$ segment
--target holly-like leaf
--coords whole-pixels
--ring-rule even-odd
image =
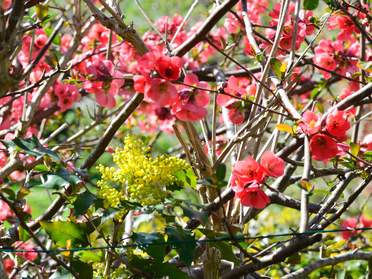
[[[171,247],[175,249],[178,253],[181,261],[182,261],[187,265],[191,265],[192,261],[193,261],[194,253],[196,246],[196,241],[194,237],[195,236],[192,236],[190,231],[185,230],[179,227],[167,227],[166,232],[168,236],[168,241]]]
[[[82,182],[82,180],[77,176],[73,174],[68,172],[66,169],[63,168],[54,173],[48,173],[44,174],[45,178],[45,182],[41,184],[36,183],[32,183],[31,186],[35,186],[45,188],[52,188],[56,189],[70,185],[76,185]]]
[[[93,278],[93,269],[91,265],[86,263],[79,260],[74,260],[72,261],[71,262],[71,266],[73,270],[79,274],[79,278],[84,279],[89,279]]]
[[[206,224],[208,221],[208,214],[202,211],[195,210],[192,206],[185,204],[187,205],[180,205],[183,211],[184,215],[190,218],[190,219],[194,219],[199,220],[202,224]]]
[[[225,179],[226,171],[226,165],[224,164],[218,164],[217,168],[216,169],[216,177],[218,180],[219,181],[223,181]]]
[[[209,245],[216,248],[220,250],[222,258],[228,261],[233,262],[237,265],[240,261],[236,255],[235,255],[232,247],[228,242],[222,241],[217,241],[215,242],[211,242],[207,245]],[[205,229],[200,229],[201,232],[207,237],[211,239],[222,236],[222,234],[217,233],[211,230]]]
[[[189,278],[186,273],[185,273],[180,270],[174,265],[167,263],[164,263],[160,264],[155,264],[151,266],[152,271],[155,273],[156,278],[166,278],[164,277],[171,279],[187,279]]]
[[[174,265],[168,263],[154,262],[153,263],[147,260],[134,255],[131,255],[129,265],[142,271],[152,276],[149,277],[156,279],[165,278],[165,277],[171,279],[187,279],[189,278],[186,273],[185,273],[181,271]]]
[[[53,159],[53,160],[58,161],[60,160],[58,154],[53,151],[43,146],[35,136],[34,137],[23,139],[16,138],[12,140],[6,141],[5,140],[1,140],[1,142],[9,148],[13,148],[17,150],[17,151],[21,151],[29,155],[36,156],[42,156],[46,155]]]
[[[78,196],[73,205],[74,205],[74,215],[77,216],[84,214],[85,214],[89,207],[95,203],[97,199],[97,197],[89,191],[87,189],[86,191],[78,195]]]
[[[44,222],[40,222],[41,226],[48,234],[51,238],[57,245],[61,247],[65,247],[67,242],[70,241],[73,247],[77,244],[86,245],[87,241],[86,233],[87,229],[86,224],[76,224],[71,222],[63,221],[46,222],[42,221]]]
[[[305,10],[313,10],[317,8],[319,4],[319,0],[304,0],[304,4],[303,5]]]
[[[178,180],[178,181],[183,183],[184,187],[185,186],[195,187],[197,182],[197,178],[192,169],[187,169],[189,170],[181,170],[177,172],[174,174]]]
[[[87,250],[85,251],[78,251],[73,254],[78,257],[80,261],[87,263],[94,263],[101,262],[103,257],[103,255],[102,251],[98,250],[97,252],[96,250],[92,251]]]
[[[162,234],[158,233],[133,233],[133,237],[132,235],[134,241],[139,244],[139,247],[152,257],[158,262],[162,262],[166,253],[166,245],[164,245],[164,237]]]

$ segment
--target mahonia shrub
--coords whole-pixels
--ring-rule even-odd
[[[150,148],[146,146],[144,142],[137,137],[133,136],[127,136],[124,141],[124,147],[121,149],[116,149],[113,154],[113,160],[117,167],[107,167],[100,165],[98,169],[102,175],[101,180],[97,181],[98,194],[104,201],[106,207],[119,207],[121,200],[127,200],[145,205],[155,205],[161,203],[170,193],[168,188],[175,184],[182,184],[183,182],[177,178],[177,173],[191,171],[191,166],[184,160],[173,156],[161,155],[156,157],[152,157]]]

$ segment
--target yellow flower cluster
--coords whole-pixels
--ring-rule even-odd
[[[138,202],[144,205],[155,205],[162,201],[167,195],[167,186],[179,182],[175,174],[179,171],[184,170],[186,171],[190,169],[190,165],[183,160],[175,157],[163,155],[155,158],[151,156],[150,149],[141,140],[134,136],[126,136],[124,143],[124,148],[116,150],[113,155],[113,159],[118,168],[99,166],[98,168],[102,175],[101,179],[97,184],[99,190],[98,195],[105,200],[105,207],[117,207],[121,200],[128,200]]]

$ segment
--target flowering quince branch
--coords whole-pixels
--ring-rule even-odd
[[[289,279],[299,279],[311,273],[311,272],[324,266],[333,265],[343,262],[353,260],[357,260],[355,259],[368,261],[371,259],[372,255],[370,252],[356,251],[352,251],[347,253],[342,254],[332,257],[318,260],[317,262],[312,263],[309,265],[296,271],[285,276],[282,278]]]
[[[13,279],[25,274],[30,277],[64,276],[66,272],[77,278],[198,278],[235,278],[246,275],[297,278],[309,275],[332,277],[343,268],[338,263],[356,259],[370,260],[370,237],[364,229],[372,227],[368,198],[371,179],[372,139],[369,122],[371,88],[369,7],[364,2],[342,3],[328,1],[328,10],[312,1],[224,0],[206,4],[191,0],[188,7],[173,14],[175,5],[161,18],[155,3],[138,2],[121,7],[118,1],[90,0],[46,1],[4,0],[0,5],[0,234],[1,253],[0,268]],[[287,240],[262,237],[295,228]],[[44,189],[53,189],[58,196],[45,206]],[[325,242],[321,233],[331,225],[342,229],[328,232]],[[135,15],[143,13],[151,27],[147,31],[142,19]],[[358,272],[366,273],[367,265],[363,261]],[[101,246],[104,241],[106,249],[92,251]],[[325,265],[335,265],[332,270],[324,269]]]

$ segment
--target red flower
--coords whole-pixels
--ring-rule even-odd
[[[170,82],[166,80],[157,78],[155,78],[151,80],[150,84],[147,85],[145,89],[145,97],[156,103],[161,107],[173,105],[172,104],[177,101],[177,90],[175,86]]]
[[[148,82],[146,77],[142,75],[134,75],[133,78],[134,86],[133,86],[135,91],[140,93],[144,93],[146,84],[146,82]]]
[[[330,114],[329,114],[326,120],[326,128],[329,133],[337,139],[341,141],[347,140],[346,139],[346,133],[349,128],[350,128],[350,124],[348,120],[346,119],[346,115],[344,111],[336,111]]]
[[[339,152],[336,141],[330,137],[324,134],[319,133],[311,137],[310,144],[310,149],[312,156],[313,160],[323,161],[327,161],[336,156]]]
[[[264,169],[265,173],[269,176],[275,177],[279,177],[283,175],[284,174],[285,162],[279,157],[270,151],[266,151],[262,156],[261,160],[261,164]]]
[[[16,255],[25,259],[25,260],[32,261],[36,260],[38,256],[37,252],[31,251],[36,249],[33,243],[28,241],[28,242],[17,241],[14,243],[15,249],[23,250],[27,250],[27,252],[17,252]]]
[[[9,274],[12,272],[15,266],[15,262],[10,258],[5,258],[3,261],[3,265],[6,273]]]
[[[182,60],[181,58],[176,56],[172,57],[164,56],[160,56],[160,57],[156,59],[155,69],[159,74],[162,78],[173,81],[178,79],[180,76],[182,64]]]
[[[343,221],[341,225],[342,228],[347,229],[362,228],[367,227],[371,227],[372,225],[372,219],[369,219],[364,216],[361,216],[359,219],[354,217],[348,218]],[[342,237],[346,240],[362,232],[361,230],[355,230],[353,231],[345,231],[341,233]]]
[[[204,82],[199,82],[197,76],[193,74],[187,74],[184,79],[184,83],[188,85],[197,87],[202,89],[194,89],[188,86],[184,86],[184,89],[178,92],[178,97],[177,102],[175,102],[172,108],[172,113],[174,113],[179,120],[186,121],[195,121],[203,119],[207,115],[207,111],[206,107],[209,102],[209,96],[203,89],[208,89],[208,84]]]
[[[270,199],[260,187],[255,184],[248,187],[243,188],[242,187],[240,191],[235,192],[236,195],[239,199],[242,205],[254,208],[260,209],[264,208],[270,203]]]
[[[242,107],[244,102],[240,101],[235,102],[234,100],[230,100],[230,104],[225,107],[228,109],[228,119],[229,119],[231,123],[238,125],[243,123],[245,120],[247,116],[247,110]]]
[[[261,165],[254,160],[251,156],[248,156],[245,160],[236,162],[233,169],[233,185],[237,185],[241,187],[245,187],[247,184],[252,183],[262,183],[265,177],[264,169],[263,169]]]

